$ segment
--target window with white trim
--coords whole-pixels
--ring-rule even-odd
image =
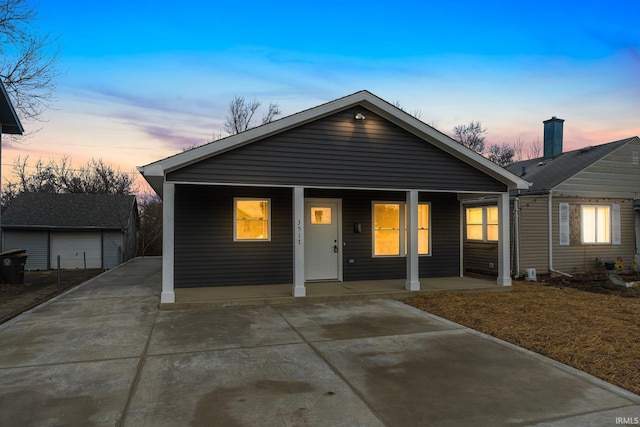
[[[271,236],[271,214],[270,209],[271,199],[234,198],[234,241],[269,241]]]
[[[610,206],[593,206],[583,205],[581,208],[581,238],[583,244],[611,244],[611,211]]]
[[[372,238],[373,252],[373,256],[405,256],[407,253],[406,204],[395,202],[372,202],[373,235]],[[418,240],[418,251],[419,255],[430,255],[430,203],[419,203],[418,208],[418,228],[417,232]]]
[[[466,208],[466,236],[467,240],[490,242],[497,242],[499,239],[499,221],[498,206],[485,206],[483,207],[472,207]]]

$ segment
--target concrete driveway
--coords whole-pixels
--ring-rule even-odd
[[[0,326],[0,425],[67,426],[381,426],[620,425],[640,420],[640,397],[540,356],[486,336],[392,300],[376,300],[223,308],[187,311],[159,311],[160,258],[137,259],[96,278],[81,287]]]

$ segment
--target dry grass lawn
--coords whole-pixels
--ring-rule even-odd
[[[601,294],[528,282],[514,282],[513,291],[502,293],[438,293],[417,296],[403,301],[407,304],[541,354],[605,380],[640,395],[640,298],[627,298],[613,294]]]

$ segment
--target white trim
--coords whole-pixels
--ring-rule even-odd
[[[406,263],[407,275],[405,285],[405,289],[411,291],[416,291],[420,290],[419,271],[418,240],[418,212],[419,198],[417,190],[413,190],[406,193],[406,220],[407,250]],[[428,215],[431,216],[430,210]]]
[[[234,197],[233,202],[233,242],[271,242],[271,211],[272,209],[271,198],[259,197]],[[237,200],[251,201],[255,201],[259,202],[266,201],[267,203],[267,233],[268,235],[266,239],[238,239],[237,236]]]
[[[611,223],[610,221],[611,227],[611,241],[612,245],[622,245],[621,238],[622,240],[621,233],[620,203],[613,203],[611,206]]]
[[[363,90],[272,122],[164,159],[138,168],[145,177],[148,170],[160,168],[165,174],[205,159],[305,124],[358,105],[370,110],[428,143],[448,153],[497,180],[514,189],[529,189],[530,183],[495,164],[484,157],[400,109],[367,91]]]
[[[570,246],[570,208],[569,203],[563,202],[558,204],[558,215],[559,239],[558,246]]]
[[[477,194],[497,196],[504,193],[500,191],[484,191],[480,190],[476,191],[462,190],[443,190],[424,188],[392,188],[370,187],[327,186],[309,185],[305,185],[305,189],[343,190],[366,191],[397,192],[405,192],[415,190],[428,193],[456,194],[461,195],[467,194],[472,195]],[[271,188],[288,188],[293,189],[300,185],[286,184],[244,183],[213,182],[191,181],[167,181],[179,185],[192,185],[215,186],[244,187]]]
[[[163,185],[163,244],[162,269],[162,284],[161,303],[175,303],[174,277],[174,227],[175,219],[174,215],[175,195],[175,184],[165,182]]]
[[[429,251],[425,254],[420,254],[418,249],[418,253],[419,257],[423,257],[432,256],[432,219],[432,202],[422,202],[418,201],[418,206],[425,205],[429,206],[428,227],[428,247]],[[420,229],[418,226],[417,230],[419,231]],[[419,220],[417,224],[419,227]],[[418,240],[419,243],[419,237]]]
[[[465,238],[466,208],[464,205],[463,201],[459,201],[459,263],[459,277],[464,277],[464,246]]]
[[[295,297],[302,297],[306,296],[305,279],[305,267],[304,263],[305,255],[304,250],[305,246],[304,235],[304,215],[305,211],[304,204],[304,187],[295,187],[292,192],[293,226],[293,243],[294,247],[293,261],[294,281],[291,294]]]
[[[498,199],[499,232],[498,239],[498,273],[497,284],[500,286],[512,286],[512,280],[510,274],[510,235],[509,212],[510,200],[509,193],[504,193]]]
[[[463,230],[465,238],[467,242],[478,243],[482,243],[497,244],[499,240],[490,240],[488,237],[488,229],[489,225],[496,225],[500,226],[500,222],[497,224],[490,224],[488,221],[488,209],[498,209],[498,205],[494,204],[489,205],[475,206],[464,206],[464,215],[465,229]],[[480,209],[482,212],[482,224],[469,224],[467,221],[466,214],[468,209]],[[482,225],[482,239],[473,239],[468,237],[468,225]],[[495,199],[491,201],[495,204]]]
[[[325,202],[337,203],[337,219],[338,243],[337,241],[338,249],[338,276],[337,281],[343,282],[343,234],[342,211],[342,198],[330,198],[312,197],[310,198],[304,198],[304,203],[309,202],[316,202],[320,203]],[[305,216],[306,214],[306,208],[305,210]]]
[[[371,250],[372,258],[401,258],[407,256],[406,245],[406,239],[408,227],[405,221],[407,206],[406,201],[387,201],[371,200],[371,221],[372,226],[371,237]],[[400,208],[399,229],[400,233],[399,238],[399,255],[375,255],[375,223],[374,204],[398,204]],[[429,240],[428,242],[429,252],[425,254],[418,253],[418,257],[428,257],[432,256],[432,202],[428,201],[422,202],[418,200],[418,206],[424,205],[429,206],[428,231]],[[406,190],[407,194],[412,191],[418,192],[418,190]],[[416,225],[416,232],[418,231],[417,224]]]
[[[404,205],[407,201],[391,201],[371,200],[371,254],[372,258],[384,258],[403,257],[405,256],[404,245],[404,233],[402,232],[404,229]],[[375,255],[375,234],[376,230],[375,225],[375,204],[393,204],[399,206],[399,229],[398,227],[399,241],[398,254],[384,255]]]
[[[580,204],[580,216],[581,238],[581,245],[605,246],[609,246],[613,245],[613,230],[612,205],[588,204]],[[608,209],[609,223],[609,241],[597,242],[598,238],[597,232],[597,228],[598,220],[597,211],[604,208]],[[585,230],[584,209],[586,208],[595,208],[596,215],[595,218],[595,225],[594,223],[596,233],[595,237],[597,241],[593,242],[586,242],[584,239]]]

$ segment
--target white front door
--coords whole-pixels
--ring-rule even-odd
[[[341,216],[341,201],[337,199],[305,199],[305,280],[341,280],[341,266],[342,246],[340,234]]]

